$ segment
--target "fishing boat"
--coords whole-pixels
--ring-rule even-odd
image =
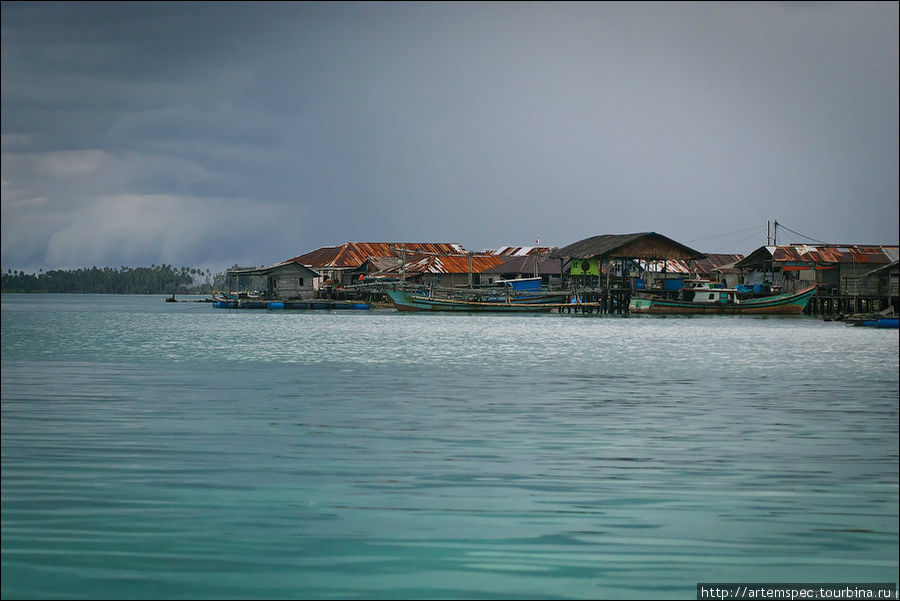
[[[445,311],[468,312],[509,312],[513,313],[530,312],[548,312],[557,307],[568,298],[566,293],[537,293],[515,294],[511,290],[504,294],[468,290],[463,292],[437,292],[433,290],[423,290],[417,291],[398,288],[384,290],[399,311]]]
[[[648,295],[633,296],[629,304],[629,309],[632,314],[798,314],[802,312],[811,297],[815,292],[816,286],[805,288],[797,292],[754,297],[743,294],[734,289],[716,288],[711,286],[709,280],[696,279],[685,281],[678,298],[673,299]]]

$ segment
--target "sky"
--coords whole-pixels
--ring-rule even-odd
[[[748,253],[766,243],[767,220],[781,223],[778,242],[898,244],[898,212],[898,3],[364,3],[52,3],[2,2],[2,270],[165,265],[223,268],[233,265],[268,265],[322,246],[354,241],[457,242],[474,251],[506,245],[566,245],[592,235],[655,231],[703,252]]]

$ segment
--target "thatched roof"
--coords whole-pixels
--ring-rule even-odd
[[[559,249],[551,255],[557,258],[584,259],[596,257],[650,259],[668,259],[697,260],[705,258],[704,254],[688,247],[660,234],[652,232],[630,234],[610,235],[603,235],[587,238]]]

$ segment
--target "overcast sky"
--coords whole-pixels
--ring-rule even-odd
[[[353,241],[454,241],[476,250],[504,245],[565,244],[596,234],[656,231],[699,250],[748,253],[765,243],[766,221],[773,218],[801,234],[829,243],[898,243],[898,3],[447,3],[97,3],[2,2],[2,269],[24,269],[161,264],[198,266],[267,265],[321,246]],[[779,242],[808,241],[782,230]]]

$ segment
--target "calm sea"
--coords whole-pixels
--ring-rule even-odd
[[[165,303],[162,296],[42,295],[2,295],[2,596],[6,598],[589,598],[694,598],[696,582],[896,582],[898,578],[898,333],[798,317],[634,317],[399,314],[395,312],[281,312],[220,310],[205,303]]]

